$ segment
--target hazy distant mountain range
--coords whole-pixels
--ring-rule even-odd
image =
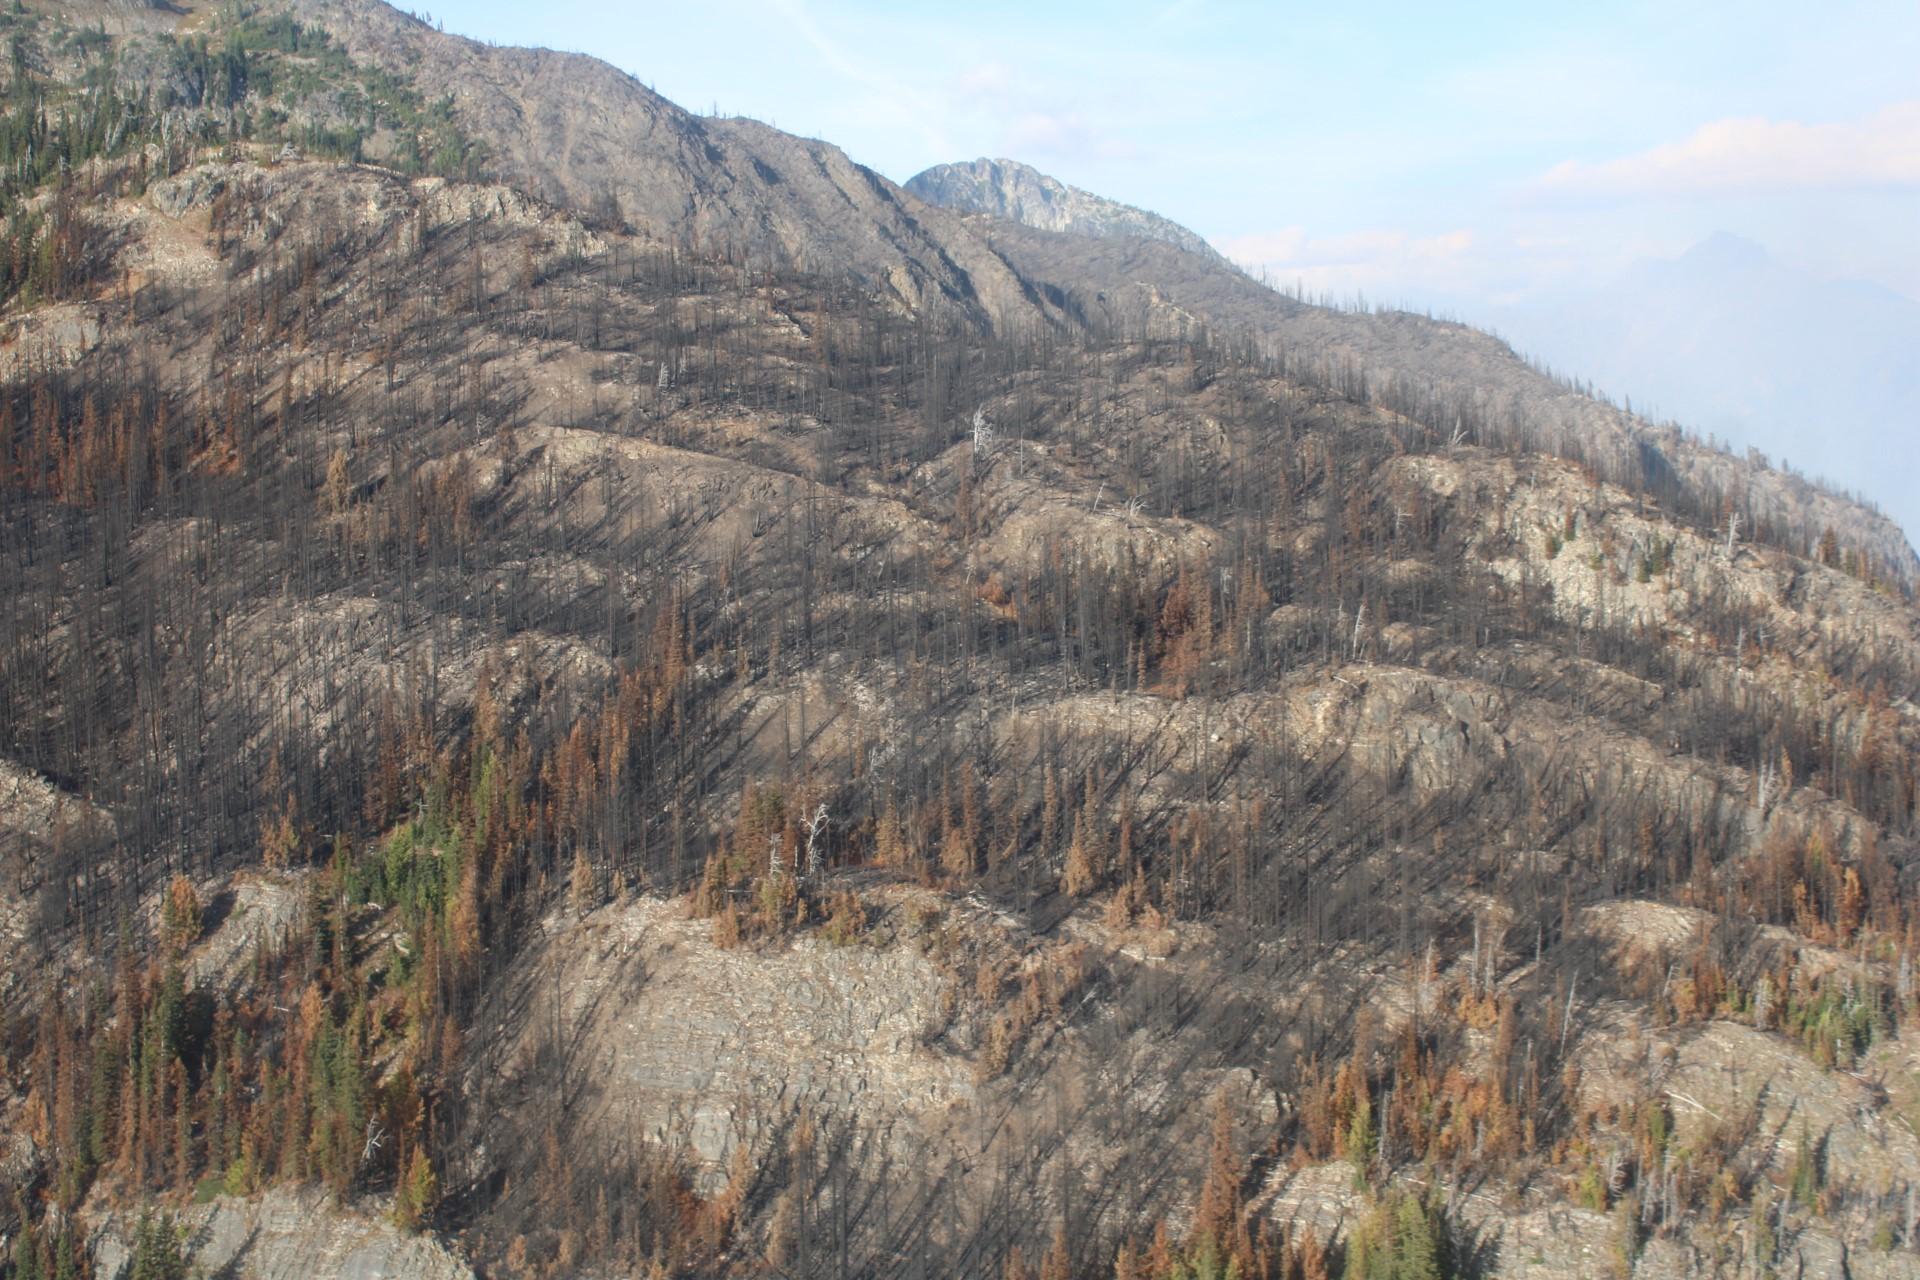
[[[1819,279],[1779,261],[1752,241],[1722,232],[1675,259],[1641,261],[1604,288],[1564,299],[1506,309],[1486,317],[1519,347],[1619,398],[1630,397],[1636,410],[1758,449],[1809,474],[1851,489],[1884,507],[1912,536],[1920,527],[1920,466],[1913,447],[1920,436],[1920,302],[1868,282]]]

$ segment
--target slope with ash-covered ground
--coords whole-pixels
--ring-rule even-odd
[[[233,1222],[310,1183],[444,1233],[502,1272],[1005,1274],[1014,1251],[1054,1274],[1153,1274],[1232,1255],[1247,1274],[1451,1241],[1459,1268],[1587,1271],[1597,1250],[1648,1273],[1907,1259],[1916,1163],[1897,1066],[1910,1010],[1920,621],[1868,515],[1770,506],[1784,481],[1673,439],[1650,469],[1568,430],[1613,412],[1544,383],[1518,393],[1490,341],[1413,321],[1259,304],[1328,344],[1298,359],[1225,310],[1182,330],[1160,309],[1095,318],[1065,287],[1105,241],[1022,260],[1018,228],[993,227],[993,260],[1033,288],[994,298],[951,244],[952,290],[903,289],[863,228],[913,206],[870,184],[885,213],[782,206],[808,261],[635,209],[593,210],[586,151],[539,196],[516,158],[533,137],[460,99],[394,126],[465,129],[501,164],[502,183],[288,155],[277,135],[202,152],[106,149],[69,179],[103,258],[48,300],[17,292],[0,422],[0,747],[5,754],[6,1091],[16,1236],[48,1263],[132,1204],[230,1196]],[[334,43],[281,29],[265,54],[365,78],[379,31],[418,49],[423,105],[462,66],[504,102],[568,104],[592,82],[533,55],[457,43],[381,9],[316,8]],[[1556,1250],[1549,1224],[1572,1212],[1588,1255]],[[740,199],[701,216],[765,227]],[[956,243],[979,230],[911,215]],[[733,174],[766,201],[784,185]]]

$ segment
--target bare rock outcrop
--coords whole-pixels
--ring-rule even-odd
[[[432,1235],[408,1235],[372,1211],[337,1205],[322,1191],[277,1189],[252,1198],[224,1196],[179,1211],[171,1220],[183,1233],[188,1264],[202,1273],[248,1280],[298,1276],[319,1280],[472,1280],[473,1272],[455,1252]],[[133,1237],[139,1215],[118,1211],[105,1215],[95,1227],[91,1245],[95,1275],[107,1280],[125,1280],[131,1274]]]
[[[986,158],[931,167],[909,179],[904,188],[929,203],[963,212],[986,214],[1041,230],[1104,238],[1131,237],[1161,241],[1224,264],[1225,260],[1201,236],[1165,217],[1067,185],[1016,160]]]

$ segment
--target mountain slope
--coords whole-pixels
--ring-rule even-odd
[[[1846,531],[1816,542],[1761,518],[1765,473],[1677,441],[1671,474],[1615,466],[1607,445],[1646,431],[1574,396],[1467,329],[1304,308],[1171,247],[915,213],[923,239],[886,238],[911,195],[821,202],[715,167],[806,146],[744,123],[710,155],[641,157],[686,193],[735,182],[701,234],[786,227],[798,255],[698,252],[673,211],[609,218],[590,193],[618,157],[579,152],[577,197],[530,194],[534,139],[579,136],[594,100],[508,67],[545,61],[409,29],[430,75],[468,59],[499,118],[435,99],[268,15],[211,15],[202,47],[117,36],[115,67],[239,66],[245,94],[127,114],[119,147],[60,138],[75,164],[7,167],[3,210],[28,272],[8,281],[0,365],[0,1155],[13,1280],[124,1248],[142,1207],[210,1228],[183,1248],[243,1275],[303,1254],[341,1275],[410,1256],[442,1272],[603,1275],[1282,1276],[1449,1258],[1449,1274],[1581,1277],[1605,1257],[1645,1276],[1910,1271],[1912,958],[1920,917],[1920,614]],[[92,128],[97,43],[51,17],[26,24],[12,125]],[[988,240],[1012,291],[1001,309],[886,284],[887,264],[936,274]],[[344,85],[379,86],[391,104],[363,138],[322,134]]]
[[[624,220],[658,238],[700,252],[785,268],[853,277],[916,308],[941,301],[979,319],[1032,303],[1006,268],[940,211],[902,200],[897,189],[829,144],[787,135],[752,121],[696,117],[603,62],[582,55],[495,47],[440,33],[386,5],[365,0],[299,0],[295,12],[332,33],[353,56],[407,78],[427,98],[447,97],[470,132],[487,140],[489,165],[522,190],[600,216]]]
[[[1451,402],[1430,425],[1449,431],[1470,400],[1504,428],[1598,464],[1611,477],[1687,485],[1701,510],[1720,507],[1733,495],[1750,504],[1746,524],[1769,523],[1809,548],[1828,527],[1906,589],[1920,584],[1920,561],[1900,530],[1885,518],[1818,491],[1802,479],[1728,458],[1552,382],[1496,340],[1465,327],[1400,313],[1354,316],[1294,303],[1251,281],[1174,223],[1064,186],[1023,166],[990,161],[927,171],[918,202],[826,144],[797,139],[752,121],[712,121],[691,116],[604,63],[578,55],[496,49],[436,32],[374,0],[301,0],[301,12],[333,32],[354,54],[413,78],[428,98],[448,94],[465,125],[492,146],[491,162],[513,183],[581,209],[608,208],[671,244],[758,256],[802,269],[849,274],[914,306],[939,297],[985,325],[1059,324],[1059,302],[1073,298],[1081,315],[1143,323],[1185,317],[1327,367],[1356,364],[1384,384],[1437,391]],[[960,219],[938,205],[955,202],[963,210],[983,204],[1079,229],[1055,233],[999,216]],[[1154,236],[1105,238],[1117,226]]]
[[[465,125],[492,146],[492,162],[509,181],[584,209],[607,207],[668,242],[853,276],[912,305],[941,297],[985,325],[1059,324],[1058,304],[1072,298],[1080,317],[1144,323],[1184,317],[1327,367],[1357,365],[1371,374],[1376,390],[1395,380],[1418,397],[1435,390],[1448,402],[1429,426],[1450,431],[1472,401],[1499,427],[1598,464],[1612,478],[1687,486],[1703,512],[1739,495],[1749,527],[1765,521],[1808,548],[1830,527],[1906,589],[1920,584],[1920,561],[1900,530],[1884,518],[1817,491],[1800,478],[1727,458],[1550,381],[1496,340],[1466,328],[1401,313],[1355,316],[1296,304],[1246,278],[1202,244],[1198,252],[1148,214],[1077,192],[1022,166],[953,167],[923,175],[922,192],[965,209],[982,202],[1081,229],[1056,233],[997,216],[963,221],[936,205],[920,204],[826,144],[796,139],[755,122],[696,119],[604,63],[578,55],[492,48],[436,32],[374,0],[301,0],[300,11],[328,28],[356,55],[412,77],[427,98],[448,94]],[[1116,226],[1146,230],[1161,238],[1103,238]]]
[[[1544,448],[1591,463],[1612,479],[1657,485],[1677,483],[1704,514],[1732,500],[1746,505],[1745,523],[1768,522],[1807,549],[1828,527],[1871,555],[1880,571],[1909,589],[1920,581],[1920,561],[1901,529],[1890,520],[1790,473],[1738,459],[1678,430],[1654,424],[1557,381],[1524,362],[1505,342],[1467,326],[1403,312],[1350,313],[1294,302],[1231,269],[1157,243],[1094,239],[997,223],[994,246],[1021,275],[1084,316],[1111,325],[1151,326],[1165,334],[1199,323],[1249,337],[1264,349],[1306,365],[1354,371],[1368,394],[1444,431],[1477,417],[1485,423],[1489,443],[1512,431],[1530,447]]]

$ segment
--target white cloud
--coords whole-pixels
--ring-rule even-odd
[[[1920,187],[1920,99],[1895,103],[1861,119],[1820,125],[1748,116],[1707,123],[1683,140],[1595,165],[1570,160],[1555,166],[1538,180],[1537,187],[1551,191],[1606,194],[1689,194],[1709,192],[1852,188]]]

